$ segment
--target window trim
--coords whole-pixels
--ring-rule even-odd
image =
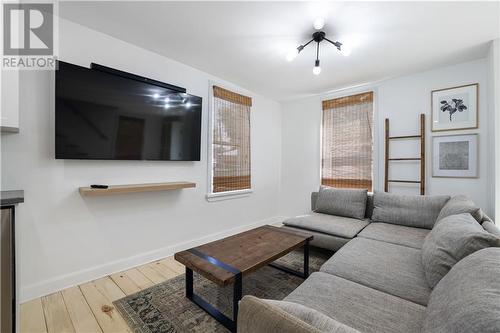
[[[319,100],[319,110],[320,114],[319,131],[319,143],[318,174],[318,188],[323,185],[321,184],[322,176],[322,162],[323,140],[323,114],[322,101],[327,100],[345,97],[353,95],[371,92],[373,93],[373,117],[372,140],[372,193],[381,189],[380,179],[383,179],[383,173],[384,169],[379,160],[380,153],[379,149],[384,143],[379,141],[385,138],[379,138],[379,124],[378,101],[378,86],[373,84],[369,84],[355,88],[342,89],[338,91],[323,95]]]
[[[218,201],[232,199],[246,197],[250,195],[254,191],[251,189],[245,189],[243,190],[226,191],[224,192],[210,193],[206,194],[206,197],[207,201]]]
[[[252,112],[250,112],[250,188],[248,189],[219,192],[213,192],[213,133],[215,105],[213,86],[218,86],[236,93],[250,97],[254,102],[254,97],[251,93],[233,85],[225,83],[210,80],[208,87],[208,104],[209,108],[208,119],[208,137],[207,142],[208,146],[207,153],[208,157],[207,160],[207,189],[206,200],[210,202],[215,201],[243,198],[252,194],[254,189],[254,178],[252,175],[254,174],[253,151],[252,118]],[[252,111],[253,106],[251,108]]]

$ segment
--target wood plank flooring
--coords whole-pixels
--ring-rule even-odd
[[[73,287],[21,304],[20,309],[20,333],[106,333],[110,332],[117,333],[131,333],[124,320],[113,306],[112,302],[125,296],[147,288],[183,273],[184,273],[184,266],[177,262],[171,256],[164,259],[108,276]]]

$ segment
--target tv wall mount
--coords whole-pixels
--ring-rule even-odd
[[[94,63],[91,63],[91,69],[122,77],[133,80],[154,85],[181,93],[186,93],[186,88],[181,87],[169,84],[159,81],[145,77],[118,70],[116,69]]]

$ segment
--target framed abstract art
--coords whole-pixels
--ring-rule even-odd
[[[461,86],[431,91],[432,123],[432,132],[442,131],[471,129],[478,128],[478,83]]]
[[[474,178],[478,176],[478,145],[477,134],[467,134],[467,135],[433,136],[433,177],[446,177],[469,178]]]

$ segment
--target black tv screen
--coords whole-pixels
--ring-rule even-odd
[[[200,161],[200,153],[202,98],[155,85],[101,71],[78,66],[60,61],[56,73],[55,130],[55,151],[56,159],[140,160]]]

